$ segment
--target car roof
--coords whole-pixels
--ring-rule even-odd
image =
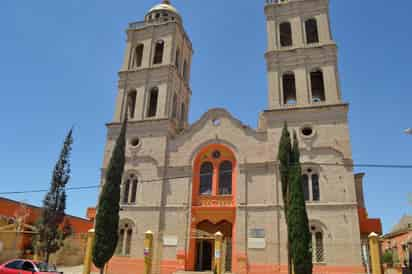
[[[19,261],[24,261],[24,259],[12,259],[3,263],[5,264],[12,263],[12,262]]]
[[[26,261],[34,264],[39,263],[41,262],[39,261],[35,261],[26,259],[22,259],[18,258],[19,259],[12,259],[3,263],[2,265],[4,265],[14,262],[18,261],[21,263],[27,262]]]

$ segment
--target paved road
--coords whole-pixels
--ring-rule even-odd
[[[65,274],[82,274],[83,268],[83,267],[81,264],[80,266],[70,267],[58,267],[58,271],[62,271]],[[98,274],[93,272],[90,274]]]

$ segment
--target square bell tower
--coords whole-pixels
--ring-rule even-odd
[[[127,42],[123,64],[119,74],[119,87],[114,118],[114,123],[119,123],[126,114],[130,122],[150,122],[161,121],[174,131],[178,131],[188,126],[188,115],[191,93],[190,84],[190,70],[193,51],[191,42],[183,27],[182,19],[178,11],[168,0],[165,0],[148,11],[143,21],[130,23],[126,31],[127,37]]]
[[[265,7],[268,40],[266,57],[269,88],[268,109],[279,109],[330,104],[340,104],[341,100],[337,68],[337,47],[332,38],[329,20],[329,0],[268,0]]]

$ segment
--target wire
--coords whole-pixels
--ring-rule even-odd
[[[323,166],[337,166],[348,167],[371,168],[375,168],[398,169],[412,169],[412,165],[402,165],[398,164],[394,165],[376,164],[350,164],[328,163],[310,163],[310,165]],[[179,179],[192,178],[193,174],[186,175],[172,177],[160,178],[156,179],[144,180],[138,181],[141,183],[160,182],[166,180],[174,180]],[[49,191],[48,189],[40,189],[36,190],[17,191],[7,192],[0,192],[0,195],[27,194],[28,193],[41,193]],[[89,185],[91,186],[77,187],[67,187],[65,191],[87,190],[100,188],[100,185]],[[200,175],[204,176],[213,175],[213,173],[203,173]],[[231,171],[225,171],[221,173],[231,173]],[[305,166],[305,163],[301,163],[301,165]]]
[[[41,189],[37,190],[31,190],[23,191],[5,192],[0,192],[0,195],[5,195],[18,194],[35,193],[40,193],[50,191],[47,189]],[[93,186],[75,187],[69,187],[65,188],[66,191],[75,190],[85,190],[98,188],[101,186],[99,185],[91,185]]]

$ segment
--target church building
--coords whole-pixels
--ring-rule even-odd
[[[288,123],[289,129],[297,131],[300,144],[302,169],[302,181],[313,240],[312,245],[314,273],[364,273],[367,260],[365,237],[371,232],[381,232],[380,221],[368,219],[363,199],[362,182],[363,175],[354,174],[348,122],[348,104],[342,101],[337,62],[337,46],[332,37],[328,0],[270,0],[262,1],[267,27],[267,48],[265,54],[268,84],[267,107],[255,115],[259,121],[256,129],[244,124],[224,109],[211,109],[191,125],[187,120],[192,95],[197,96],[190,88],[191,66],[194,46],[185,30],[182,16],[169,0],[164,0],[146,13],[143,21],[129,23],[124,60],[119,73],[118,90],[113,121],[107,125],[108,131],[102,171],[104,175],[123,120],[127,114],[128,121],[125,171],[121,189],[121,204],[118,248],[109,265],[109,274],[142,274],[144,265],[144,233],[150,229],[154,235],[153,273],[168,274],[178,272],[211,272],[215,253],[213,235],[219,230],[223,235],[223,269],[230,273],[287,273],[287,235],[277,158],[279,142],[284,122]]]

